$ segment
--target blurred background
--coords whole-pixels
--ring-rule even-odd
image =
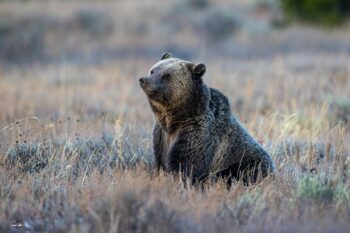
[[[240,0],[233,1],[223,0],[171,0],[166,2],[147,0],[141,2],[136,0],[126,1],[85,0],[57,1],[14,0],[14,1],[0,1],[0,60],[2,64],[21,65],[32,63],[62,63],[97,64],[112,60],[130,58],[158,58],[160,53],[171,50],[178,57],[189,59],[196,58],[207,59],[216,57],[234,59],[268,58],[280,54],[303,53],[315,53],[348,54],[350,50],[350,30],[347,21],[350,11],[350,3],[346,0]]]

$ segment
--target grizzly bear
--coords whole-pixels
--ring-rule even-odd
[[[166,53],[161,56],[161,60],[150,69],[148,76],[139,79],[140,85],[147,97],[151,108],[155,116],[155,120],[153,132],[153,147],[155,159],[155,167],[158,169],[162,168],[167,172],[179,172],[192,181],[201,183],[206,180],[219,177],[223,177],[230,183],[235,180],[241,180],[245,183],[256,182],[275,170],[274,162],[260,144],[249,135],[247,131],[232,114],[229,101],[226,96],[216,89],[208,87],[202,80],[207,68],[204,64],[198,64],[172,57],[170,53]]]

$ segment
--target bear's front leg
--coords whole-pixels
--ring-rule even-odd
[[[161,127],[160,128],[159,124],[155,123],[153,130],[153,148],[154,158],[155,162],[154,167],[155,170],[159,171],[162,165],[162,159],[164,148],[163,135]]]
[[[178,141],[171,146],[170,147],[167,153],[166,158],[165,165],[166,171],[174,173],[181,172],[184,176],[189,177],[191,176],[190,152],[191,151],[189,143],[187,143],[187,140],[182,139]]]

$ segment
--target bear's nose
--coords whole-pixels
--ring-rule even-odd
[[[144,78],[140,78],[139,80],[141,88],[142,86],[143,88],[146,84],[146,79]]]

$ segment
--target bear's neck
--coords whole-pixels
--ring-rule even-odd
[[[177,106],[163,106],[159,104],[150,101],[151,107],[155,115],[157,122],[166,133],[171,134],[179,129],[195,123],[202,115],[206,113],[209,106],[210,92],[208,87],[203,84],[201,88],[197,88],[192,94],[189,99],[183,103]]]

